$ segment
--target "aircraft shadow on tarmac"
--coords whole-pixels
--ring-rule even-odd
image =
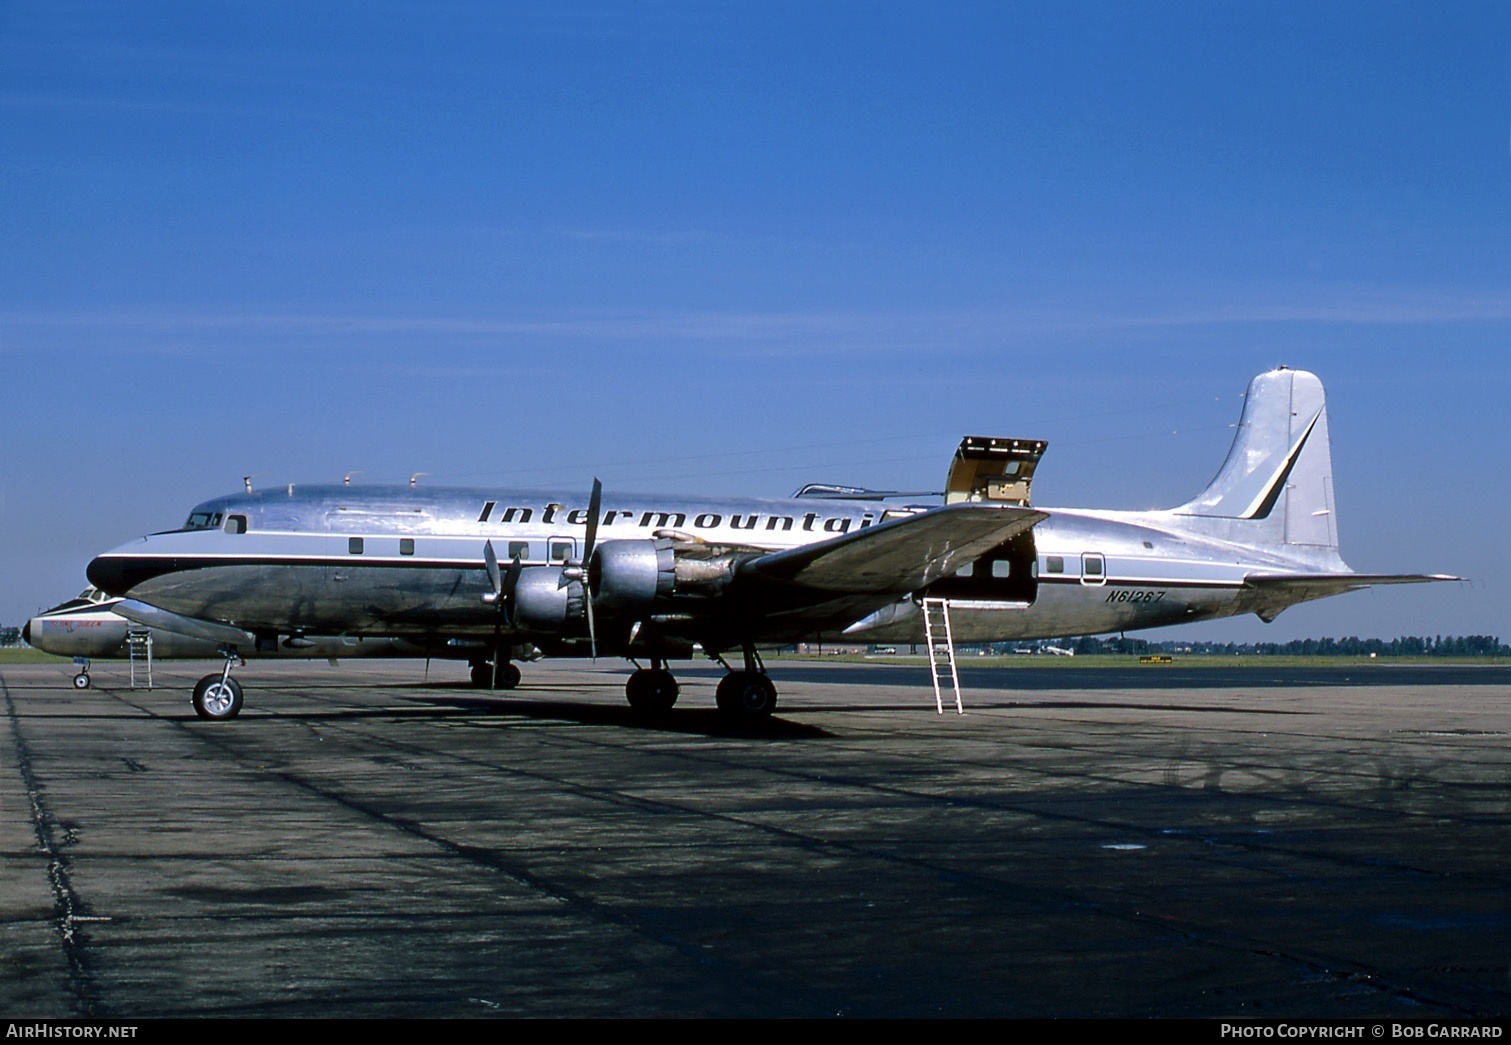
[[[835,736],[827,730],[785,719],[778,714],[766,720],[751,722],[732,722],[714,708],[673,709],[661,715],[647,715],[628,706],[609,706],[529,697],[522,691],[514,691],[521,695],[505,698],[499,697],[452,695],[413,695],[403,698],[413,702],[495,717],[564,720],[584,725],[595,725],[660,732],[777,740],[810,739]]]
[[[1091,701],[1081,700],[1043,700],[1035,701],[1009,700],[1001,703],[978,703],[977,707],[1001,709],[1036,709],[1049,710],[1094,709],[1179,712],[1186,713],[1247,714],[1308,716],[1315,712],[1304,710],[1288,710],[1265,706],[1239,707],[1220,705],[1186,705],[1159,703]]]
[[[254,729],[256,722],[274,719],[312,723],[330,723],[393,720],[404,721],[475,720],[479,722],[518,719],[566,721],[580,724],[669,733],[769,740],[818,739],[837,735],[821,728],[787,720],[777,716],[753,723],[728,722],[716,709],[681,709],[658,716],[647,716],[628,706],[621,708],[542,700],[452,696],[411,696],[403,698],[422,707],[386,708],[316,709],[292,711],[252,710],[241,717]],[[109,721],[121,717],[108,712],[73,715],[48,714],[50,720]],[[158,713],[159,718],[195,725],[205,724],[192,712],[179,712]],[[218,731],[222,726],[210,723],[207,728]]]

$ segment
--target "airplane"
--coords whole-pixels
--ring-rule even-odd
[[[79,670],[71,678],[75,689],[91,688],[91,660],[132,660],[134,638],[150,636],[151,644],[140,643],[141,656],[150,660],[192,660],[219,659],[220,643],[159,628],[148,628],[114,611],[121,600],[90,586],[77,596],[35,615],[22,626],[21,637],[31,647],[54,655],[72,657]],[[400,638],[365,636],[279,636],[274,644],[243,649],[244,656],[295,659],[326,659],[334,663],[343,658],[389,658],[466,659],[480,656],[485,643],[448,639],[425,642]]]
[[[1048,444],[1040,440],[967,437],[956,452],[940,503],[911,503],[907,494],[814,484],[783,500],[604,495],[596,479],[588,497],[558,492],[295,485],[216,498],[197,505],[178,529],[148,535],[97,556],[87,567],[90,583],[120,600],[114,610],[132,621],[217,643],[226,659],[224,669],[198,681],[191,702],[201,718],[233,719],[243,707],[243,689],[230,673],[239,651],[309,634],[476,642],[471,672],[476,685],[513,687],[523,656],[623,656],[636,665],[625,686],[632,707],[664,713],[680,695],[669,662],[702,652],[725,667],[715,705],[733,720],[758,720],[771,714],[778,698],[759,651],[804,641],[924,642],[924,600],[947,600],[955,643],[1055,638],[1141,629],[1253,613],[1268,622],[1293,604],[1376,585],[1458,579],[1444,575],[1356,574],[1339,556],[1325,394],[1315,374],[1281,367],[1252,379],[1229,456],[1207,488],[1184,505],[1153,511],[1038,508],[1030,504],[1031,477]]]

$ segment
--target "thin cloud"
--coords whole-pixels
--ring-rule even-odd
[[[183,335],[198,332],[236,332],[332,337],[417,334],[450,337],[655,343],[661,345],[725,343],[774,352],[872,352],[928,346],[937,350],[969,351],[986,338],[998,349],[1016,337],[1096,331],[1254,324],[1420,325],[1511,321],[1511,296],[1489,294],[1369,292],[1339,294],[1313,300],[1232,301],[1199,306],[1155,306],[1143,311],[1097,310],[1069,302],[1040,307],[899,314],[880,312],[791,312],[643,311],[504,316],[347,313],[212,311],[0,312],[1,351],[23,350],[22,331],[103,329],[134,335]]]

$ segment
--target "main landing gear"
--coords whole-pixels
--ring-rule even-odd
[[[716,703],[720,712],[727,718],[738,721],[751,721],[769,718],[777,703],[777,691],[766,672],[758,653],[752,646],[744,646],[744,670],[730,670],[716,688]],[[720,658],[720,663],[730,667]]]
[[[767,719],[777,705],[777,691],[767,674],[758,654],[753,647],[745,647],[743,670],[733,670],[721,656],[714,656],[729,672],[719,683],[716,690],[716,704],[722,716],[730,722],[752,722]],[[651,668],[637,668],[626,682],[626,695],[630,705],[638,711],[654,714],[664,713],[673,707],[679,695],[679,685],[660,659],[652,657]]]
[[[661,658],[653,656],[651,669],[639,668],[631,674],[626,684],[626,696],[631,707],[643,713],[656,714],[667,712],[675,705],[681,689],[671,672],[665,669]]]
[[[506,661],[498,664],[496,677],[492,661],[471,661],[470,666],[471,683],[475,688],[486,689],[514,689],[521,680],[521,670],[511,662]]]
[[[244,663],[234,648],[224,648],[220,650],[225,659],[223,670],[219,673],[213,673],[202,677],[194,687],[191,700],[196,714],[201,718],[211,720],[231,720],[239,714],[243,705],[243,691],[239,683],[230,677],[232,666]]]

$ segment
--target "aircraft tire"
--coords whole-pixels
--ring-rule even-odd
[[[225,678],[218,672],[204,677],[194,687],[192,701],[195,712],[201,718],[209,720],[228,720],[238,716],[243,705],[243,689],[235,679]]]
[[[654,714],[667,712],[675,705],[681,689],[671,672],[662,669],[639,669],[631,674],[626,684],[626,696],[631,707],[640,712]]]
[[[521,680],[522,676],[519,668],[512,663],[506,663],[499,666],[496,685],[494,681],[494,670],[492,664],[485,662],[472,663],[470,676],[473,687],[483,689],[514,689]]]
[[[73,687],[78,690],[84,690],[91,687],[92,681],[89,675],[83,671],[75,675],[72,680]]]
[[[777,702],[777,692],[775,686],[767,676],[758,672],[736,671],[725,676],[718,685],[716,692],[716,703],[720,712],[728,718],[736,720],[757,720],[769,717],[774,710]]]

